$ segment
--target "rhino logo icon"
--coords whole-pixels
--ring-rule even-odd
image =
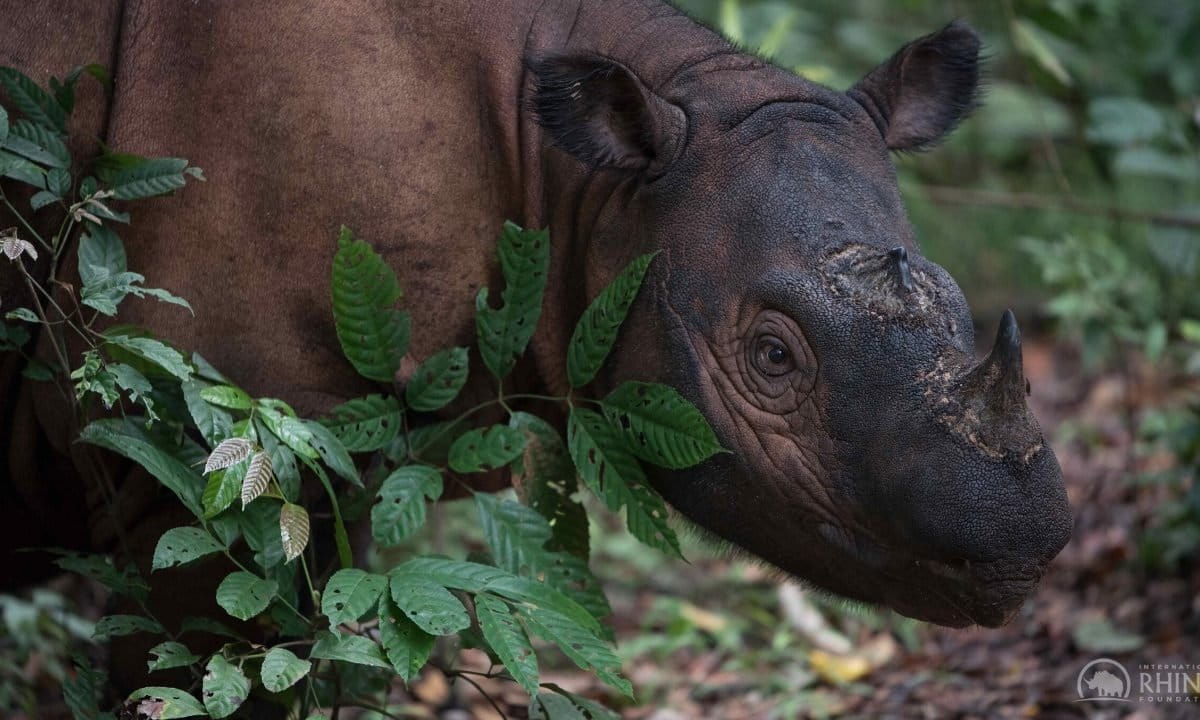
[[[1079,695],[1079,701],[1118,701],[1127,702],[1131,689],[1130,676],[1122,664],[1107,658],[1098,658],[1086,664],[1077,676],[1077,691]]]

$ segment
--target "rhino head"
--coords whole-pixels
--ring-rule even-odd
[[[959,22],[911,43],[843,94],[731,50],[648,80],[635,62],[588,54],[549,55],[532,62],[534,111],[561,160],[547,172],[553,184],[581,188],[573,209],[587,214],[589,295],[636,253],[659,250],[601,386],[636,378],[671,383],[702,410],[729,450],[686,472],[659,471],[651,480],[673,506],[701,527],[784,570],[840,595],[889,606],[909,616],[953,626],[1003,624],[1014,614],[1070,535],[1071,518],[1058,463],[1027,406],[1019,330],[1011,313],[1003,314],[990,355],[977,362],[972,319],[960,288],[943,269],[919,255],[901,200],[889,151],[918,150],[937,143],[972,109],[977,95],[979,38]]]

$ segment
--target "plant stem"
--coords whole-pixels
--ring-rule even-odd
[[[25,219],[10,202],[4,192],[0,189],[0,200],[4,205],[17,220],[46,251],[52,254],[54,253],[54,248],[44,240],[41,236]]]

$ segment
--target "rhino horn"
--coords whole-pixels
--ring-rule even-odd
[[[1023,373],[1021,337],[1015,317],[1011,310],[1004,311],[992,350],[987,357],[969,372],[965,385],[980,394],[992,411],[1000,416],[1024,408],[1024,397],[1028,388]]]

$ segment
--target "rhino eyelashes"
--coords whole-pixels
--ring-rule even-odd
[[[903,246],[892,249],[887,253],[890,260],[892,272],[899,285],[906,292],[911,292],[913,289],[913,284],[907,251]]]

